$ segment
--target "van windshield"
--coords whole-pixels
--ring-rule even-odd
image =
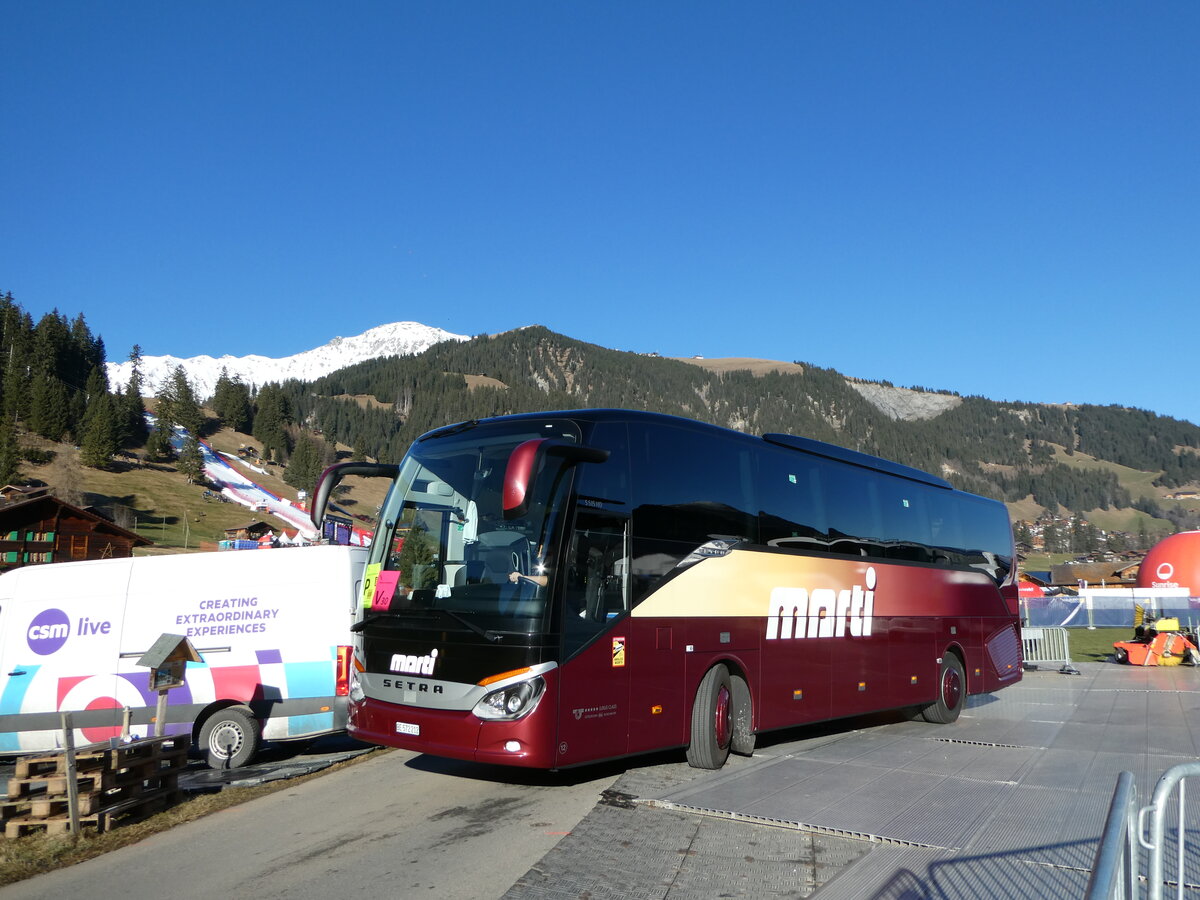
[[[375,540],[386,540],[373,613],[419,614],[421,610],[443,610],[475,629],[533,632],[546,630],[549,624],[548,601],[554,573],[559,516],[571,468],[560,459],[549,455],[541,456],[532,472],[519,514],[505,513],[504,492],[512,490],[510,461],[514,450],[532,440],[543,439],[579,443],[578,427],[566,420],[531,420],[497,426],[468,424],[436,433],[414,444],[400,466],[399,474],[381,513],[381,529]]]

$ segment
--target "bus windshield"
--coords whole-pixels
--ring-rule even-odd
[[[401,464],[398,476],[381,512],[382,529],[375,539],[386,549],[378,561],[382,566],[371,614],[419,614],[421,610],[440,610],[471,630],[541,632],[550,629],[549,586],[553,571],[562,492],[566,489],[571,468],[562,457],[536,451],[541,444],[579,444],[578,427],[566,420],[528,420],[502,427],[476,430],[471,423],[436,432],[415,443]]]

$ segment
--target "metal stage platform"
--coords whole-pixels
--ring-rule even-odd
[[[869,850],[816,892],[822,900],[874,898],[1013,898],[1082,897],[1119,772],[1130,769],[1135,775],[1140,802],[1147,803],[1158,777],[1173,765],[1200,757],[1200,670],[1191,667],[1143,668],[1094,663],[1078,665],[1078,676],[1049,671],[1027,672],[1021,683],[990,696],[975,697],[956,724],[947,727],[898,720],[790,743],[770,743],[749,760],[647,799],[657,807],[870,841]],[[1200,831],[1200,804],[1190,804],[1187,829]]]

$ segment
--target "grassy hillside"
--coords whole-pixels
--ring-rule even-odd
[[[28,480],[46,482],[62,499],[82,505],[96,507],[101,513],[160,546],[175,549],[198,549],[202,542],[214,543],[224,537],[224,529],[247,523],[255,514],[243,506],[204,499],[205,486],[187,484],[185,478],[170,465],[120,463],[110,472],[83,467],[79,462],[77,449],[66,443],[47,446],[56,456],[46,465],[25,465],[22,471]]]
[[[369,360],[309,383],[291,382],[282,386],[299,418],[377,458],[399,459],[411,441],[428,429],[452,422],[508,413],[613,406],[682,415],[750,433],[781,431],[824,440],[946,475],[956,487],[1006,501],[1019,518],[1034,519],[1044,508],[1079,513],[1100,509],[1114,526],[1140,527],[1142,517],[1131,513],[1136,506],[1151,514],[1176,512],[1171,521],[1161,514],[1154,532],[1189,525],[1182,507],[1165,495],[1200,481],[1200,427],[1139,410],[1110,407],[1006,403],[878,383],[851,382],[844,374],[810,365],[745,359],[679,360],[616,351],[533,327],[434,347],[414,357]],[[1077,452],[1071,456],[1053,449],[1070,446]],[[375,404],[356,402],[349,397],[374,399]]]
[[[22,436],[22,445],[52,454],[51,461],[41,464],[25,463],[22,467],[23,478],[33,483],[42,482],[52,487],[58,496],[82,506],[91,506],[123,526],[154,542],[154,546],[141,552],[149,553],[209,548],[225,537],[224,530],[262,519],[281,529],[287,526],[281,521],[233,502],[204,497],[209,485],[189,484],[172,464],[137,463],[133,456],[123,458],[108,471],[82,467],[77,446],[48,442],[31,435]],[[335,502],[348,513],[373,517],[386,492],[386,485],[377,479],[350,478],[346,481],[347,491],[339,494]],[[283,466],[264,463],[265,475],[231,460],[234,469],[278,496],[295,501],[298,492],[283,480]],[[214,449],[234,454],[242,447],[258,445],[251,436],[224,428],[205,438]]]
[[[271,447],[281,453],[287,440],[278,434],[301,422],[348,457],[351,446],[365,456],[395,462],[425,430],[453,422],[511,413],[612,406],[676,414],[755,434],[780,431],[823,440],[944,475],[957,487],[1007,502],[1015,519],[1034,520],[1047,510],[1059,516],[1082,515],[1104,530],[1151,536],[1200,525],[1200,501],[1169,499],[1171,494],[1200,485],[1200,427],[1132,408],[1011,403],[849,379],[837,371],[804,364],[749,360],[675,360],[613,350],[534,328],[436,345],[420,355],[369,360],[309,382],[262,386],[254,401],[262,435],[272,429]],[[76,448],[53,444],[54,462],[24,466],[21,475],[54,485],[63,498],[111,508],[113,516],[154,540],[180,547],[218,540],[226,528],[256,518],[252,511],[204,500],[202,486],[189,486],[171,465],[138,465],[132,456],[105,472],[79,468]],[[348,514],[373,518],[386,486],[351,482],[351,493],[336,498]],[[251,477],[280,496],[295,497],[279,466],[268,466],[266,475]],[[216,432],[209,442],[231,453],[255,441],[245,434]],[[302,441],[298,468],[316,464],[309,444]]]

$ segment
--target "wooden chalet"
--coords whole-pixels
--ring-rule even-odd
[[[1125,562],[1110,561],[1099,563],[1069,563],[1053,566],[1051,572],[1051,582],[1054,586],[1077,588],[1081,582],[1092,588],[1110,587],[1115,588],[1132,586],[1135,582],[1138,565]]]
[[[226,538],[232,540],[258,540],[268,533],[273,532],[273,527],[267,522],[256,520],[243,525],[225,529]]]
[[[96,559],[130,557],[134,548],[151,545],[152,541],[117,525],[94,511],[72,505],[54,496],[45,488],[29,490],[7,485],[0,489],[0,572],[30,564]]]

